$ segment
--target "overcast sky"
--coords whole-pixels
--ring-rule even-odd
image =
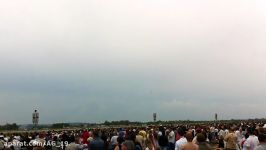
[[[0,2],[0,123],[31,123],[31,113],[37,108],[40,113],[40,123],[69,122],[98,122],[127,119],[134,121],[152,121],[152,113],[156,112],[159,120],[209,120],[214,119],[214,113],[218,113],[219,119],[243,118],[265,118],[266,91],[266,0],[260,0],[144,0],[89,0],[22,0],[8,0]]]

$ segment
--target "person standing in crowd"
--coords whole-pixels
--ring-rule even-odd
[[[188,132],[188,134],[187,132],[185,136],[188,142],[185,144],[184,145],[181,149],[184,150],[198,150],[198,145],[197,145],[192,142],[193,138],[193,134],[190,132]]]
[[[122,143],[122,150],[135,150],[135,146],[134,142],[130,140],[126,140],[126,141]]]
[[[223,138],[223,140],[226,134],[224,128],[224,126],[223,126],[219,127],[219,129],[218,136]]]
[[[111,150],[113,150],[115,147],[117,143],[118,136],[118,132],[115,130],[114,130],[111,137],[109,146]]]
[[[16,150],[20,150],[21,148],[20,141],[20,137],[18,136],[14,136],[12,141],[13,145],[13,149]]]
[[[99,132],[97,130],[93,130],[95,131],[92,131],[92,135],[93,139],[89,144],[89,150],[104,150],[104,142],[99,136]]]
[[[146,146],[145,150],[157,150],[157,146],[156,141],[154,135],[152,131],[149,131],[148,136],[146,141],[146,145],[145,143]]]
[[[75,138],[74,135],[71,135],[69,139],[69,143],[66,147],[66,150],[78,150],[78,146],[75,142]]]
[[[141,144],[137,141],[136,140],[136,135],[135,130],[130,130],[128,133],[127,141],[128,140],[129,140],[133,142],[134,144],[135,150],[142,150]]]
[[[247,132],[244,136],[243,140],[242,138],[241,146],[242,150],[247,150],[247,145],[246,147],[247,143],[246,141],[249,136],[249,134]]]
[[[62,144],[61,145],[63,146],[63,150],[65,149],[69,141],[69,137],[67,132],[65,131],[63,131],[63,134],[61,136],[61,140]]]
[[[89,142],[87,139],[90,137],[89,131],[86,129],[85,129],[82,134],[82,144],[87,144],[88,146]]]
[[[230,127],[229,132],[225,137],[224,140],[226,143],[226,150],[236,150],[237,148],[237,137],[234,132],[233,128],[231,128]]]
[[[169,146],[169,150],[174,150],[175,148],[175,133],[172,127],[171,129],[170,127],[168,137]]]
[[[107,133],[103,130],[101,133],[101,138],[104,142],[104,144],[105,150],[108,150],[108,137]]]
[[[114,150],[122,150],[122,143],[124,142],[124,138],[120,136],[117,138],[117,144]]]
[[[160,133],[158,141],[160,148],[160,150],[167,150],[168,142],[168,137],[166,136],[164,128],[161,126],[160,125],[159,131]]]
[[[4,149],[5,147],[4,135],[1,133],[0,136],[0,150]]]
[[[254,149],[258,144],[259,146],[259,141],[257,136],[253,134],[255,133],[255,132],[253,128],[251,127],[249,127],[248,130],[249,136],[246,141],[247,150],[254,150]]]
[[[198,127],[196,130],[195,128],[194,137],[192,141],[195,145],[196,144],[198,143],[197,140],[197,134],[201,133],[202,131],[202,129]]]
[[[204,134],[200,133],[198,134],[197,135],[198,149],[199,150],[212,150],[212,147],[206,142],[206,138],[207,138]]]
[[[239,127],[235,132],[235,134],[237,138],[237,144],[240,149],[241,145],[242,140],[244,137],[242,129],[242,127]]]
[[[218,148],[222,148],[222,150],[225,146],[224,138],[225,137],[222,136],[218,137]]]
[[[138,134],[136,136],[136,142],[140,143],[140,144],[143,150],[145,147],[144,145],[146,144],[144,144],[145,142],[143,134],[142,136],[140,132],[138,132]]]
[[[176,141],[175,146],[175,150],[181,150],[183,145],[185,145],[187,142],[187,140],[184,136],[185,132],[180,126],[177,131],[177,133],[179,136],[180,137],[179,140]]]
[[[266,135],[262,133],[258,135],[259,145],[258,145],[253,149],[256,150],[266,150]]]

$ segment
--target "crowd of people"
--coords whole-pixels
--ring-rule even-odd
[[[207,124],[185,125],[174,125],[137,127],[111,128],[112,127],[88,129],[52,131],[27,132],[13,133],[0,133],[0,149],[13,150],[45,150],[43,149],[52,150],[209,150],[213,149],[220,150],[266,150],[266,124],[251,122],[250,123],[228,124]]]

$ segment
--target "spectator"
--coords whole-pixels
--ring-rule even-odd
[[[122,143],[122,150],[135,150],[135,146],[133,141],[129,140],[126,140],[126,141]]]
[[[99,136],[99,132],[96,130],[95,129],[92,133],[93,140],[90,142],[89,147],[90,150],[104,150],[104,142]]]
[[[258,135],[259,145],[258,145],[253,149],[256,150],[266,150],[266,135],[261,133],[261,134]]]
[[[169,150],[174,150],[175,148],[175,134],[173,129],[171,127],[168,134],[168,136]]]
[[[237,137],[234,132],[233,128],[231,128],[230,127],[229,132],[225,137],[224,140],[226,143],[226,150],[236,150],[237,148]]]
[[[185,131],[181,128],[179,127],[177,131],[177,133],[179,136],[180,137],[179,140],[176,141],[175,146],[175,150],[181,150],[183,145],[185,145],[187,143],[187,139],[184,137]]]
[[[190,132],[186,133],[186,136],[185,136],[188,142],[185,144],[184,145],[182,148],[182,150],[198,150],[198,145],[197,145],[192,142],[193,138],[193,134]]]
[[[206,138],[204,134],[200,133],[196,135],[198,136],[197,137],[198,147],[199,145],[198,150],[212,150],[211,146],[206,142]]]
[[[122,150],[122,144],[124,141],[123,137],[119,136],[117,139],[117,144],[114,150]]]
[[[246,141],[247,150],[254,150],[254,149],[258,144],[259,146],[259,141],[257,136],[255,134],[254,136],[255,130],[254,129],[250,127],[249,129],[248,127],[248,129],[249,136]]]

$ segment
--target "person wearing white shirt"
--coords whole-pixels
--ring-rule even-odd
[[[238,131],[237,129],[235,132],[235,134],[237,138],[237,143],[238,147],[241,147],[241,144],[242,140],[244,137],[241,126]]]
[[[266,135],[264,134],[259,134],[258,137],[259,141],[259,145],[258,145],[253,149],[256,150],[266,150]]]
[[[16,136],[15,136],[12,142],[14,150],[20,150],[21,148],[21,144],[19,140],[20,138]]]
[[[176,141],[175,140],[176,136],[175,138],[175,134],[173,130],[174,129],[170,129],[169,131],[168,138],[169,144],[169,148],[170,150],[174,150],[175,148],[175,143]]]
[[[181,150],[183,146],[187,143],[187,140],[184,136],[185,132],[182,130],[184,129],[178,128],[177,133],[180,137],[180,139],[176,141],[175,146],[175,150]]]
[[[254,149],[258,144],[259,146],[259,142],[258,137],[252,134],[250,135],[249,136],[246,141],[247,150],[254,150]]]

